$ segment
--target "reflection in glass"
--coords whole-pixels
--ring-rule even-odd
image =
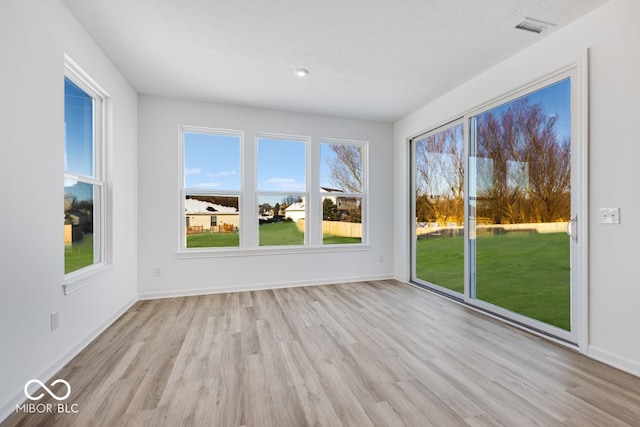
[[[434,285],[459,293],[464,292],[464,200],[463,125],[459,124],[419,138],[414,144],[416,241],[415,254],[415,273],[417,278]]]
[[[470,174],[469,202],[470,232],[469,252],[471,261],[470,296],[516,313],[570,331],[570,240],[565,232],[571,209],[570,168],[570,80],[566,79],[520,98],[479,114],[471,119]]]

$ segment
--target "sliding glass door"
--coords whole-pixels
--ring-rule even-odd
[[[571,331],[570,238],[566,232],[567,224],[571,218],[571,156],[570,79],[565,79],[514,100],[497,106],[470,118],[471,133],[469,159],[470,185],[469,211],[470,225],[469,241],[471,272],[471,298],[567,331]]]
[[[572,93],[575,83],[572,70],[568,70],[469,113],[459,120],[412,139],[413,222],[412,229],[412,277],[413,281],[520,324],[569,342],[576,343],[580,304],[579,274],[575,274],[579,259],[576,219],[581,209],[581,174],[583,154],[573,134],[579,127],[575,116],[576,98]]]
[[[415,267],[415,280],[433,286],[446,293],[455,295],[464,293],[464,150],[463,123],[459,121],[430,132],[414,140],[414,174],[415,237],[414,241]]]

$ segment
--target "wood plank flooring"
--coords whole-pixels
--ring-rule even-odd
[[[369,282],[177,298],[138,302],[56,376],[70,382],[73,391],[66,403],[77,403],[78,414],[13,414],[1,426],[61,425],[66,426],[498,426],[640,426],[640,379],[484,316],[428,292],[394,281]]]

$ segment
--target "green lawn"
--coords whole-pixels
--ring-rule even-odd
[[[75,271],[93,264],[94,263],[93,244],[93,234],[85,234],[82,240],[77,241],[72,244],[65,245],[65,274]]]
[[[259,225],[259,245],[262,246],[289,245],[304,245],[304,233],[299,230],[294,222],[280,222],[278,223],[267,223]]]
[[[259,240],[260,246],[293,245],[304,245],[304,233],[300,232],[294,222],[281,222],[262,224],[259,227]],[[187,235],[187,248],[226,247],[239,247],[239,233],[217,233],[203,232],[205,233]],[[361,243],[361,238],[353,238],[330,235],[323,235],[323,244],[340,244]]]
[[[187,248],[219,247],[239,247],[239,233],[235,232],[231,233],[211,233],[207,231],[202,233],[189,235],[187,237]]]
[[[338,235],[323,234],[323,244],[357,244],[361,243],[361,238],[350,237],[336,236]]]
[[[524,315],[567,330],[570,330],[570,288],[569,237],[564,233],[539,234],[535,233],[512,233],[501,235],[478,236],[476,243],[476,298]],[[458,292],[463,292],[464,267],[463,250],[464,241],[462,237],[418,239],[417,246],[416,269],[417,277]]]

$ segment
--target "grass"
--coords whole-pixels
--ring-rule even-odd
[[[476,245],[476,298],[566,330],[570,330],[570,286],[569,237],[564,233],[539,234],[535,233],[511,233],[502,235],[477,236]],[[464,241],[462,237],[417,239],[416,269],[417,277],[427,281],[461,293],[463,292],[464,269],[463,249]]]
[[[361,238],[340,236],[327,234],[323,234],[323,244],[357,244],[362,243]]]
[[[93,242],[93,234],[85,234],[82,240],[77,241],[71,244],[65,245],[65,274],[67,274],[80,269],[91,265],[94,263]]]
[[[262,246],[289,245],[304,245],[304,233],[300,231],[294,222],[279,222],[277,223],[267,223],[259,225],[259,245]]]
[[[211,233],[207,231],[207,232],[196,234],[187,235],[187,248],[219,247],[239,247],[239,233]]]
[[[304,245],[304,233],[298,230],[297,225],[292,222],[281,222],[279,223],[267,223],[259,225],[259,240],[260,246],[295,245]],[[187,248],[228,247],[239,247],[239,233],[215,233],[205,232],[187,236]],[[361,243],[361,239],[331,235],[323,235],[323,244],[346,244]]]

